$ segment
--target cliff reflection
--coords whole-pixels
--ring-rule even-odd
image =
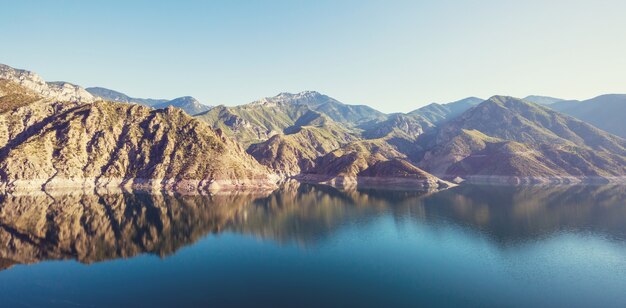
[[[530,240],[537,240],[558,232],[599,232],[620,241],[626,240],[626,187],[618,186],[503,187],[483,186],[464,186],[433,194],[379,190],[341,191],[330,187],[305,185],[292,183],[275,192],[260,195],[249,193],[189,196],[158,194],[103,193],[95,194],[78,193],[53,196],[44,194],[0,197],[0,269],[9,267],[17,263],[27,264],[50,259],[73,259],[86,263],[118,258],[126,258],[145,253],[167,256],[184,246],[191,244],[207,234],[227,231],[251,235],[280,242],[296,242],[302,245],[311,245],[330,237],[346,225],[365,224],[384,215],[391,215],[397,223],[415,223],[437,228],[448,225],[461,226],[483,235],[497,245],[513,245]]]
[[[5,267],[15,263],[31,263],[48,259],[75,259],[81,262],[88,263],[110,259],[131,257],[141,253],[151,253],[163,256],[169,255],[181,247],[192,243],[210,232],[219,232],[227,222],[238,216],[240,211],[257,195],[239,194],[208,196],[178,196],[159,194],[132,194],[126,193],[104,194],[86,194],[79,193],[57,196],[43,194],[20,196],[4,196],[0,208],[0,258]]]

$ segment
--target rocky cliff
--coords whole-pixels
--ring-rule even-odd
[[[46,82],[37,74],[29,71],[13,68],[3,64],[0,64],[0,80],[13,82],[41,96],[52,100],[84,102],[93,102],[96,98],[80,86],[65,82]]]
[[[4,80],[0,88],[1,99],[6,102],[0,113],[0,187],[5,190],[42,188],[120,186],[139,188],[163,188],[183,191],[228,188],[272,188],[277,178],[273,173],[257,162],[237,144],[198,120],[175,108],[156,110],[143,106],[99,101],[91,102],[55,100],[21,84]]]

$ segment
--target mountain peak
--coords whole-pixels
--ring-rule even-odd
[[[45,82],[43,78],[34,72],[14,68],[4,64],[0,64],[0,79],[8,80],[28,89],[45,98],[60,101],[66,101],[85,102],[89,103],[95,101],[95,97],[81,87],[67,82]]]
[[[276,97],[289,97],[293,98],[304,97],[310,97],[321,96],[322,94],[316,91],[306,90],[307,91],[302,91],[297,93],[283,92],[282,92],[275,96]]]
[[[262,105],[270,107],[275,106],[281,104],[290,104],[315,105],[319,105],[328,102],[332,102],[341,103],[334,99],[315,91],[301,91],[303,92],[296,93],[282,92],[275,96],[271,97],[266,97],[248,104],[251,105]]]

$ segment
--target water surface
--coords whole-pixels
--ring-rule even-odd
[[[418,305],[455,306],[626,306],[626,188],[622,186],[576,186],[542,187],[463,186],[437,193],[375,190],[343,191],[323,186],[291,185],[275,192],[266,194],[222,194],[210,196],[193,196],[107,193],[89,194],[3,196],[0,205],[0,301],[3,307],[103,307],[266,306],[414,306]]]

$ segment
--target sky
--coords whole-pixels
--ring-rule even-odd
[[[365,104],[385,112],[407,112],[432,102],[448,102],[471,96],[487,98],[493,95],[527,96],[532,94],[574,99],[585,99],[608,93],[626,93],[626,0],[533,0],[343,1],[339,0],[283,1],[228,0],[218,1],[62,1],[0,0],[0,63],[37,72],[48,81],[62,80],[85,86],[100,86],[120,91],[134,97],[169,98],[190,95],[209,105],[237,105],[285,92],[315,90],[350,104]]]

